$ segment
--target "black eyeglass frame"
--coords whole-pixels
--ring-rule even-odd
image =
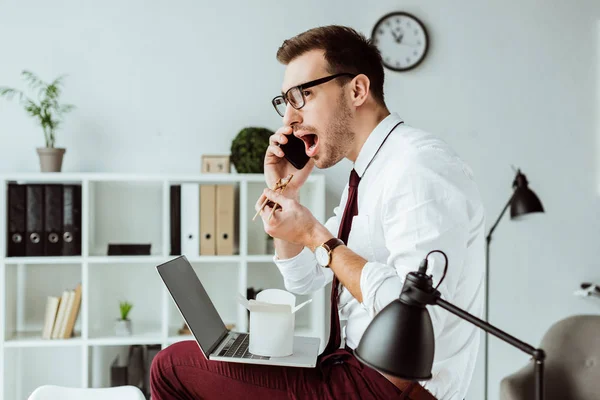
[[[343,76],[348,76],[352,78],[356,77],[358,74],[343,72],[345,73],[339,73],[304,83],[300,85],[295,86],[288,89],[285,94],[279,95],[273,98],[271,102],[277,113],[282,117],[284,116],[278,111],[276,101],[280,99],[287,105],[289,101],[288,100],[288,95],[291,91],[295,89],[299,90],[302,98],[302,104],[296,108],[292,103],[292,106],[296,109],[301,109],[306,103],[305,97],[303,91],[304,90],[330,81],[336,78]]]

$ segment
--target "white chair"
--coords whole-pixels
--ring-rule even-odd
[[[117,400],[146,400],[141,390],[134,386],[124,386],[105,388],[82,388],[64,387],[53,385],[46,385],[38,387],[29,397],[28,400]]]

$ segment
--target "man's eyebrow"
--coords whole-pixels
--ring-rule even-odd
[[[286,95],[284,94],[288,91],[287,90],[289,90],[294,87],[298,86],[300,85],[294,85],[296,86],[292,86],[289,88],[285,91],[284,92],[282,88],[281,95],[284,96]]]
[[[302,82],[304,83],[300,83],[296,85],[294,85],[287,89],[290,90],[292,88],[301,86],[305,84],[307,82]],[[285,96],[285,93],[286,91],[284,92],[282,89],[281,94],[283,96]]]

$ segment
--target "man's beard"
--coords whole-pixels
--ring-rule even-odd
[[[319,143],[322,146],[318,154],[314,157],[316,166],[321,169],[329,168],[336,164],[344,158],[352,147],[355,139],[355,135],[351,128],[351,112],[345,101],[345,96],[342,92],[338,102],[338,107],[334,114],[334,118],[330,123],[326,130],[326,143],[324,140]]]

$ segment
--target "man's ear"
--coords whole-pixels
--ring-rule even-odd
[[[363,105],[366,101],[369,94],[370,88],[370,81],[368,77],[363,74],[358,74],[353,80],[351,85],[352,91],[351,101],[353,106],[357,107]]]

